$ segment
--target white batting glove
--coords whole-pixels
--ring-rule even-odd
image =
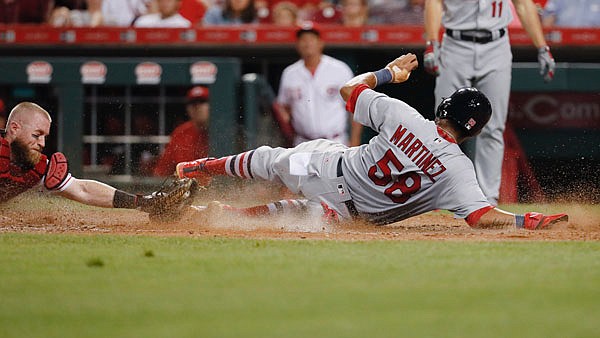
[[[545,46],[538,49],[538,62],[540,66],[540,73],[543,77],[545,82],[549,82],[553,79],[555,67],[556,66],[555,61],[552,55],[548,46]]]
[[[439,68],[439,49],[440,45],[438,41],[433,40],[427,41],[426,48],[424,54],[424,67],[427,72],[437,77],[440,73]]]

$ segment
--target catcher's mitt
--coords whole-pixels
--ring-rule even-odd
[[[166,183],[158,190],[149,195],[144,196],[140,196],[138,204],[140,210],[148,213],[151,221],[156,222],[173,222],[179,220],[183,215],[185,210],[192,202],[199,188],[197,183],[194,179],[186,178],[181,179],[173,179],[170,183]]]

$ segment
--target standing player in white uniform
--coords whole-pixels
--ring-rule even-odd
[[[292,192],[304,194],[306,200],[281,201],[265,205],[243,209],[226,206],[229,210],[247,215],[275,214],[290,209],[297,209],[341,219],[361,218],[376,224],[388,224],[436,209],[446,209],[465,219],[472,226],[495,224],[509,224],[530,229],[543,228],[554,222],[568,219],[566,214],[547,216],[532,212],[517,216],[500,210],[489,204],[478,185],[471,161],[463,154],[457,144],[469,137],[477,135],[491,116],[491,106],[485,95],[473,88],[462,88],[439,105],[435,122],[424,119],[417,111],[405,103],[372,90],[377,84],[405,82],[418,64],[415,54],[407,54],[398,58],[379,71],[366,73],[353,78],[340,90],[349,112],[353,112],[355,121],[372,128],[379,133],[367,144],[349,148],[339,143],[321,139],[303,143],[292,149],[262,147],[236,155],[219,158],[205,158],[190,162],[182,162],[177,165],[176,174],[180,177],[208,177],[218,175],[268,180],[285,184]]]
[[[509,0],[427,0],[425,4],[425,28],[427,43],[424,60],[426,70],[437,76],[435,90],[435,101],[437,105],[459,88],[469,86],[478,88],[490,99],[494,114],[479,136],[461,146],[474,163],[476,174],[479,184],[490,203],[496,205],[498,201],[504,149],[503,134],[507,117],[511,80],[512,56],[507,27],[512,18]],[[540,73],[547,82],[552,79],[555,63],[545,40],[536,8],[531,0],[513,0],[517,14],[538,51],[538,59],[540,66]],[[441,46],[438,40],[441,23],[446,28]]]
[[[301,59],[285,68],[281,77],[277,101],[283,116],[283,122],[290,123],[295,134],[293,141],[294,146],[306,141],[322,138],[348,144],[347,128],[349,119],[349,115],[345,110],[343,101],[339,95],[340,88],[355,75],[344,62],[323,54],[324,43],[318,30],[312,26],[300,27],[297,33],[297,43],[296,47]]]

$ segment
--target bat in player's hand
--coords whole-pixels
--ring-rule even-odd
[[[418,65],[417,56],[411,53],[408,53],[397,58],[391,62],[386,66],[392,73],[392,83],[401,83],[407,81],[410,76],[410,74]]]

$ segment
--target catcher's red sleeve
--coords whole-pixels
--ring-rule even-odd
[[[355,110],[356,103],[361,92],[366,89],[370,89],[367,85],[363,84],[359,84],[358,86],[354,88],[349,99],[347,100],[346,105],[346,110],[351,113],[353,114]]]
[[[68,162],[65,155],[59,152],[52,154],[49,162],[44,181],[44,185],[48,190],[52,190],[57,188],[64,182],[68,175]]]

